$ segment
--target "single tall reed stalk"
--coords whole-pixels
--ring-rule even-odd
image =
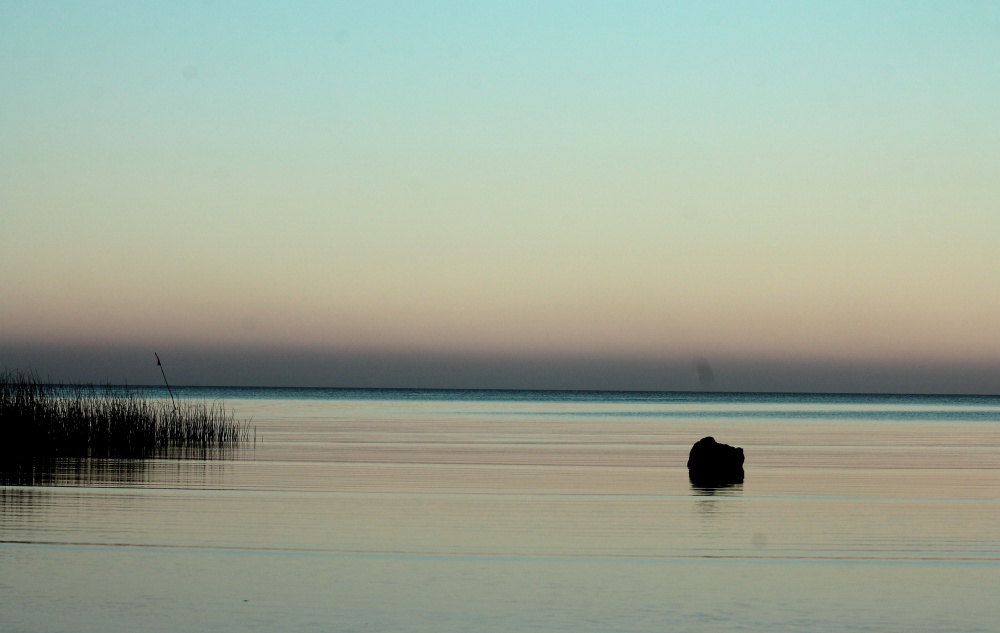
[[[140,458],[168,454],[180,455],[196,450],[234,447],[250,439],[249,423],[237,421],[222,405],[180,401],[172,406],[164,401],[144,399],[127,387],[64,386],[42,383],[34,373],[14,370],[0,372],[0,460],[22,459],[28,457],[99,457]]]

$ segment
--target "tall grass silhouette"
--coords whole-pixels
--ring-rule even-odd
[[[0,459],[8,460],[35,457],[75,457],[142,458],[166,455],[204,454],[210,449],[231,448],[248,441],[251,433],[249,423],[235,420],[222,404],[182,401],[175,404],[141,397],[128,387],[67,386],[44,383],[31,371],[10,370],[0,373]]]

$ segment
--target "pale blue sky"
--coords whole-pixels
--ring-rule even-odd
[[[289,354],[450,354],[487,358],[608,358],[681,363],[697,358],[713,359],[723,380],[727,359],[782,363],[994,367],[1000,377],[1000,250],[1000,4],[990,2],[380,3],[258,3],[0,2],[0,353],[0,364],[58,364],[50,350],[95,349],[266,349]]]

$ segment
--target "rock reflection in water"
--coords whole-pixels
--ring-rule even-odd
[[[693,483],[691,485],[692,494],[698,496],[742,496],[743,490],[743,483],[737,483],[718,485],[701,485]]]
[[[732,502],[726,500],[734,500],[743,496],[743,483],[715,486],[691,485],[692,495],[695,500],[695,507],[700,515],[710,517],[726,514],[733,511]]]

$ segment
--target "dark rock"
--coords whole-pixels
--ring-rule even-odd
[[[694,444],[690,452],[687,464],[691,482],[700,486],[722,486],[744,482],[744,473],[743,469],[744,457],[743,449],[725,444],[720,444],[712,437],[705,437]]]

